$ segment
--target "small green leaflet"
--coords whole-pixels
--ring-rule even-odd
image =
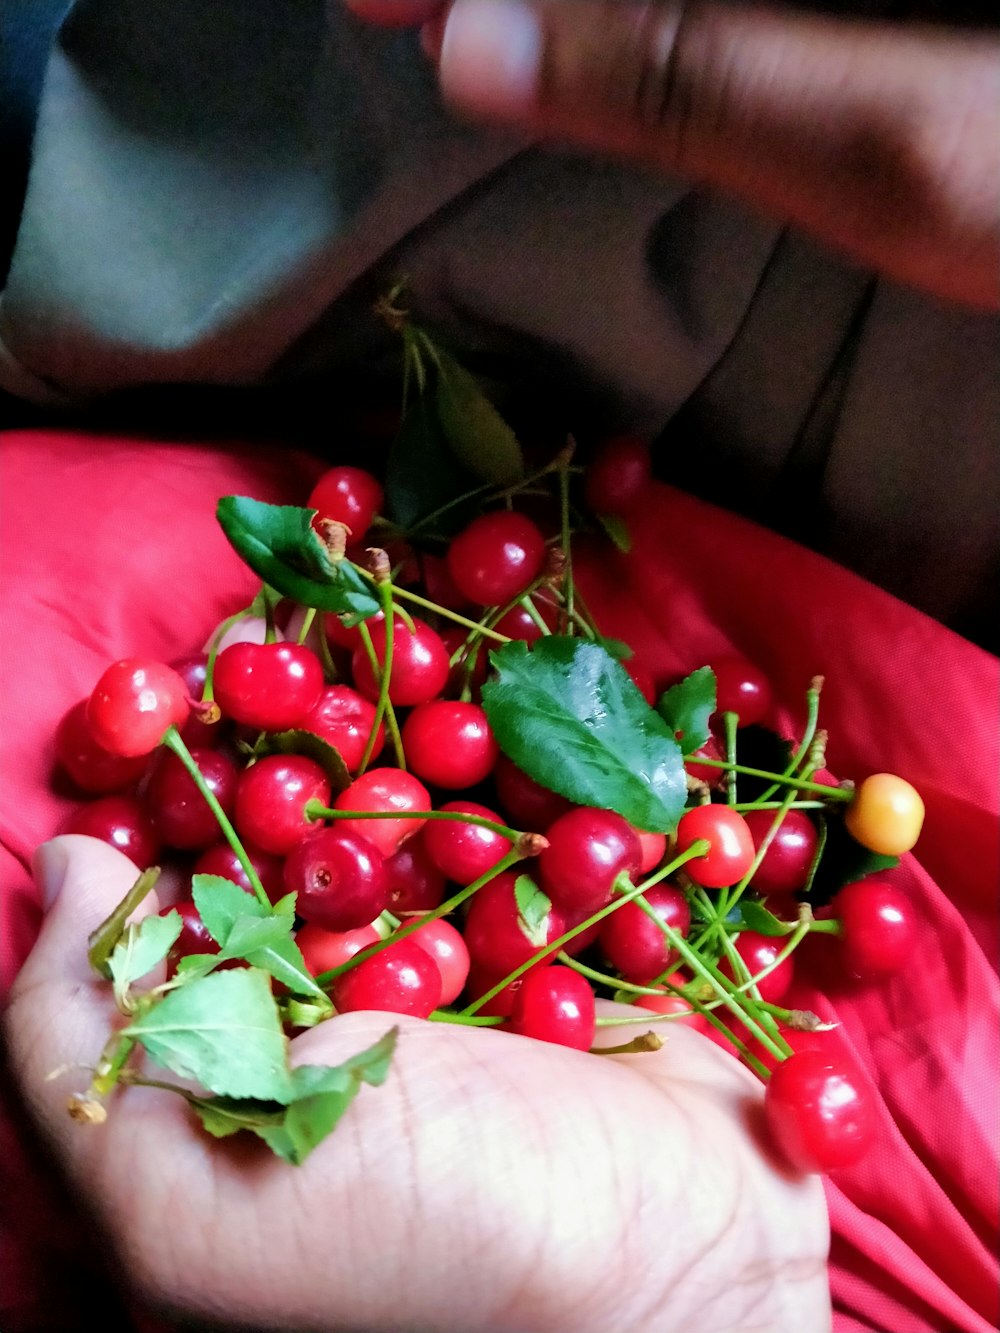
[[[283,1106],[272,1101],[223,1097],[190,1100],[207,1130],[216,1137],[225,1137],[246,1128],[263,1139],[278,1156],[295,1165],[301,1164],[309,1154],[335,1127],[363,1083],[379,1087],[387,1078],[399,1031],[394,1027],[368,1049],[334,1067],[300,1066],[290,1071],[289,1103]]]
[[[391,450],[387,465],[385,493],[389,512],[393,520],[405,529],[412,529],[425,518],[445,506],[450,506],[434,523],[434,531],[447,536],[459,531],[476,512],[474,504],[456,502],[477,488],[477,477],[457,461],[448,444],[435,404],[431,398],[423,395],[408,408]]]
[[[739,901],[739,909],[743,924],[748,929],[764,936],[783,936],[789,933],[787,923],[783,922],[767,909],[763,904],[752,899],[744,898]]]
[[[646,831],[673,832],[686,803],[686,782],[681,751],[661,716],[650,708],[623,667],[598,643],[554,635],[540,638],[531,650],[523,641],[510,642],[489,656],[498,674],[482,688],[483,706],[501,749],[535,781],[577,803],[618,812],[633,826]]]
[[[153,914],[146,917],[137,925],[131,924],[112,952],[109,963],[116,998],[120,1003],[130,985],[147,974],[167,957],[170,949],[181,933],[183,922],[178,912],[172,911],[163,916]]]
[[[268,504],[248,497],[228,496],[219,500],[217,518],[229,542],[245,562],[271,588],[305,606],[338,613],[350,613],[363,620],[374,616],[381,608],[371,586],[349,562],[332,560],[320,538],[310,524],[316,510]]]
[[[243,916],[264,917],[271,914],[254,896],[232,881],[217,875],[196,874],[192,880],[192,897],[202,921],[214,940],[221,946],[225,945],[236,920]]]
[[[667,690],[657,704],[657,710],[678,740],[683,754],[687,756],[706,743],[709,738],[709,719],[716,709],[716,679],[713,669],[707,666],[698,669]]]
[[[524,477],[524,462],[520,446],[513,432],[481,389],[475,378],[447,353],[437,349],[437,377],[435,395],[439,420],[452,453],[467,470],[482,481],[507,487]]]
[[[551,901],[529,875],[523,874],[517,877],[514,888],[516,905],[518,910],[518,925],[531,944],[538,949],[548,943],[547,934]]]
[[[630,553],[632,548],[631,536],[626,523],[620,516],[609,514],[598,514],[597,518],[605,532],[617,549],[625,554]]]
[[[302,755],[318,763],[330,781],[333,793],[338,794],[351,784],[351,777],[344,759],[336,748],[320,736],[305,730],[296,729],[277,733],[269,733],[258,754],[262,756],[276,753]]]
[[[208,1091],[232,1097],[250,1097],[287,1103],[293,1088],[287,1068],[287,1045],[267,974],[259,970],[250,968],[212,973],[183,984],[137,1015],[122,1033],[138,1040],[155,1062],[181,1076],[194,1079]]]
[[[91,967],[100,975],[106,978],[111,978],[110,956],[124,933],[128,919],[155,885],[160,875],[159,867],[152,867],[142,872],[121,901],[108,916],[88,937],[88,960]]]

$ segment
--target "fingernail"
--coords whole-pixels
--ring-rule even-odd
[[[542,56],[542,32],[538,17],[530,6],[517,0],[458,0],[449,12],[442,40],[439,71],[442,89],[447,99],[468,110],[485,114],[516,115],[529,109],[536,99]]]
[[[41,845],[35,853],[32,862],[35,880],[38,887],[44,911],[48,911],[58,896],[65,880],[68,867],[68,853],[60,840],[56,839]]]

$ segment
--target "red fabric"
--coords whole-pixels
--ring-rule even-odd
[[[581,551],[578,562],[586,595],[607,633],[627,639],[661,682],[732,649],[756,661],[773,681],[789,734],[802,722],[804,688],[817,671],[826,674],[821,721],[830,729],[829,766],[837,775],[859,778],[876,769],[897,772],[916,784],[927,804],[927,824],[916,853],[893,875],[919,905],[923,947],[904,974],[871,989],[819,991],[800,980],[794,1001],[838,1020],[841,1039],[867,1068],[881,1108],[878,1147],[862,1164],[826,1182],[833,1229],[831,1270],[838,1333],[987,1333],[998,1324],[998,980],[998,662],[926,617],[812,553],[710,506],[657,485],[633,519],[633,555]],[[0,742],[2,757],[0,974],[6,988],[31,943],[39,915],[27,860],[74,803],[52,788],[52,735],[59,716],[89,690],[108,661],[134,652],[172,657],[199,648],[218,620],[249,599],[254,585],[213,521],[216,498],[231,491],[301,504],[321,464],[280,449],[165,444],[38,432],[7,433],[0,446],[0,538],[4,575],[0,593]],[[3,1196],[17,1200],[17,1228],[5,1217],[0,1326],[71,1329],[64,1316],[46,1323],[46,1303],[74,1265],[74,1230],[54,1224],[55,1196],[35,1188],[35,1166],[11,1122],[3,1124]]]

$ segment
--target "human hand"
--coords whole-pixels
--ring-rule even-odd
[[[114,1012],[108,989],[87,968],[85,940],[134,880],[135,868],[118,851],[91,839],[69,836],[47,843],[36,860],[41,892],[49,908],[40,939],[17,980],[5,1017],[12,1066],[24,1095],[72,1182],[104,1225],[120,1269],[152,1305],[191,1316],[273,1328],[601,1333],[696,1327],[703,1333],[829,1327],[826,1214],[819,1181],[788,1178],[767,1158],[756,1133],[761,1088],[736,1062],[697,1034],[677,1029],[660,1052],[599,1057],[500,1033],[397,1018],[402,1034],[388,1082],[378,1090],[364,1089],[336,1132],[298,1169],[275,1160],[259,1143],[208,1140],[181,1099],[137,1086],[118,1091],[103,1126],[77,1125],[66,1114],[66,1097],[101,1051]],[[293,1040],[293,1060],[336,1063],[383,1035],[387,1015],[357,1012],[337,1018]]]
[[[456,0],[446,12],[433,0],[345,0],[362,18],[434,23],[428,41],[438,52],[442,93],[457,110],[479,118],[649,163],[725,191],[782,220],[798,225],[867,266],[946,298],[993,309],[1000,303],[1000,195],[996,148],[1000,131],[1000,47],[995,34],[845,20],[786,10],[665,0]]]

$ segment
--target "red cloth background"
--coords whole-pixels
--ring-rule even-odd
[[[820,721],[830,730],[829,767],[841,778],[888,769],[915,783],[928,807],[919,847],[892,876],[914,898],[922,925],[921,948],[906,971],[878,987],[820,992],[800,980],[794,1001],[839,1021],[839,1037],[860,1057],[875,1087],[881,1116],[877,1145],[866,1161],[826,1182],[833,1230],[831,1277],[839,1333],[990,1333],[998,1324],[997,1214],[1000,1191],[1000,1046],[997,1025],[1000,856],[998,722],[1000,675],[996,659],[828,561],[730,515],[657,484],[633,518],[633,554],[582,552],[579,563],[588,600],[607,632],[626,639],[661,681],[734,649],[767,671],[781,704],[780,722],[791,734],[802,722],[804,690],[814,673],[826,675]],[[198,649],[219,620],[250,599],[255,581],[233,554],[213,519],[216,499],[227,492],[302,504],[321,463],[279,448],[154,443],[45,432],[12,432],[0,438],[0,792],[0,980],[6,990],[31,944],[39,914],[27,861],[74,803],[52,789],[52,736],[59,717],[90,690],[107,663],[125,655],[177,656]],[[45,1178],[13,1117],[0,1123],[4,1261],[0,1269],[0,1328],[69,1332],[87,1322],[88,1263],[81,1229],[59,1193]]]

